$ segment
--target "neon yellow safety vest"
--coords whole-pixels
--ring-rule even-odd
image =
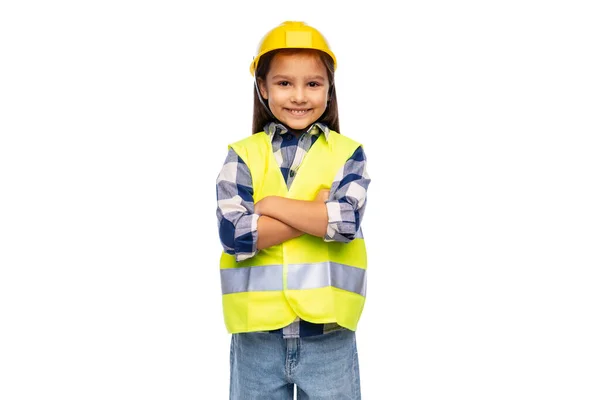
[[[223,252],[220,263],[223,309],[226,326],[229,333],[249,332],[278,329],[288,325],[298,316],[302,319],[314,323],[335,323],[355,331],[365,303],[367,258],[364,239],[356,238],[349,243],[325,242],[322,238],[305,234],[298,237],[260,251],[253,257],[237,263],[234,256]],[[268,195],[273,195],[302,200],[313,200],[321,189],[329,189],[337,173],[360,144],[331,130],[328,139],[322,133],[305,157],[289,190],[285,182],[272,150],[270,139],[266,133],[261,132],[230,145],[248,166],[252,177],[255,203]]]

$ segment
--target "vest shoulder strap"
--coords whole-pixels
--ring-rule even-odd
[[[332,144],[336,148],[340,149],[344,149],[343,153],[351,153],[348,157],[362,144],[346,136],[340,134],[335,131],[331,130],[330,129],[330,133],[328,142]]]
[[[270,147],[268,142],[269,138],[265,132],[260,132],[230,144],[228,147],[233,149],[244,162],[249,165],[251,161],[251,157],[256,156],[262,157],[267,155],[270,150]]]

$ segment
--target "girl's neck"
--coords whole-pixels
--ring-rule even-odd
[[[300,130],[288,128],[288,133],[292,134],[294,137],[298,138],[307,131],[305,130],[307,129]]]

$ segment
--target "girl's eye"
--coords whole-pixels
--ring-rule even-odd
[[[319,83],[317,82],[310,82],[309,85],[311,87],[318,87],[319,85]]]
[[[278,83],[278,85],[283,86],[289,86],[290,83],[287,81],[282,81]]]

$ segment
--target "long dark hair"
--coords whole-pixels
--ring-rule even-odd
[[[326,67],[330,87],[328,97],[328,104],[325,111],[318,121],[324,123],[331,129],[339,133],[339,123],[338,106],[334,81],[334,63],[332,58],[327,54],[318,50],[306,49],[279,49],[264,54],[260,59],[255,72],[255,80],[259,79],[266,80],[266,76],[270,68],[271,61],[275,55],[280,52],[288,54],[294,54],[305,51],[316,52]],[[263,131],[264,126],[269,122],[273,121],[273,117],[261,102],[257,87],[254,87],[254,105],[252,129],[253,134]]]

